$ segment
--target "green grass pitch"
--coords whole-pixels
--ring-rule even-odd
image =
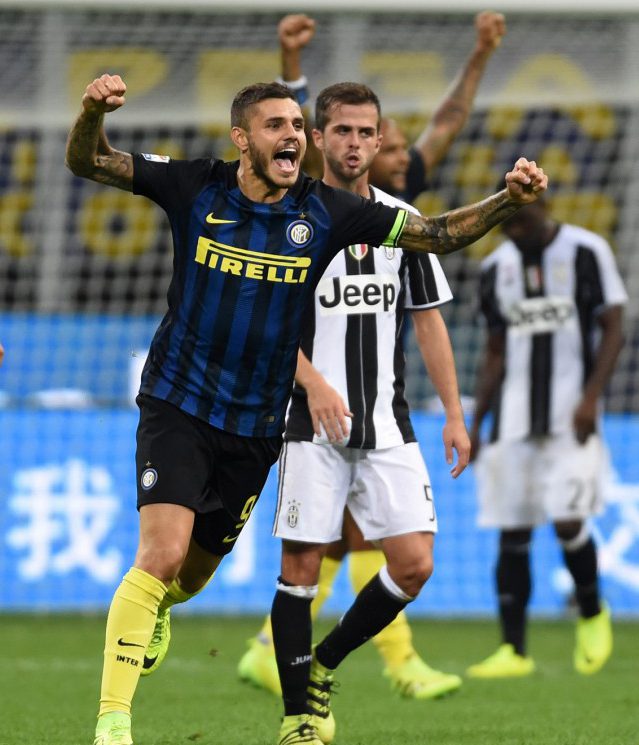
[[[585,678],[572,670],[573,623],[534,621],[530,629],[530,651],[538,663],[538,672],[528,679],[484,682],[466,681],[461,691],[441,701],[403,701],[390,693],[378,656],[370,643],[350,656],[337,672],[340,687],[333,703],[338,726],[337,745],[639,745],[639,624],[618,622],[615,626],[615,652],[607,667],[597,675]],[[172,647],[161,670],[140,682],[135,700],[133,733],[135,745],[275,745],[281,707],[278,699],[238,682],[235,671],[246,640],[257,630],[261,619],[192,617],[174,614]],[[91,745],[99,686],[104,618],[69,616],[6,616],[0,616],[0,745]],[[490,621],[413,621],[415,644],[432,665],[459,673],[495,649],[497,637],[496,625]],[[318,633],[328,628],[326,621],[319,624]]]

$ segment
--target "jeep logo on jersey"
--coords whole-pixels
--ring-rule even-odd
[[[197,243],[195,261],[218,271],[236,276],[279,283],[301,283],[305,282],[311,261],[311,257],[299,257],[259,252],[223,244],[213,240],[200,236]]]
[[[554,332],[565,326],[576,317],[576,309],[573,299],[569,297],[548,296],[544,297],[523,299],[509,309],[506,314],[508,321],[510,333],[516,335],[528,335]]]
[[[309,243],[313,236],[313,229],[310,223],[303,220],[297,220],[288,226],[286,235],[289,242],[293,245],[299,247],[303,247]]]
[[[318,298],[321,315],[346,314],[361,314],[393,311],[395,307],[397,298],[396,275],[374,275],[351,275],[323,279],[318,286]]]

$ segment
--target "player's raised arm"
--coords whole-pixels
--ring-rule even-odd
[[[305,14],[293,14],[283,17],[278,26],[278,35],[280,42],[281,55],[282,81],[294,89],[296,85],[300,87],[306,86],[306,79],[302,72],[301,61],[301,51],[312,39],[315,33],[315,20]]]
[[[447,153],[451,145],[468,119],[476,93],[488,61],[499,44],[506,31],[505,17],[501,14],[491,11],[484,11],[475,16],[476,42],[472,53],[447,90],[428,125],[416,141],[415,146],[423,160],[426,173],[439,163]]]
[[[542,170],[535,162],[520,158],[512,170],[507,173],[505,179],[507,188],[480,202],[453,210],[435,217],[426,217],[407,212],[407,219],[396,241],[397,245],[410,250],[419,250],[439,254],[446,254],[467,246],[480,238],[493,227],[511,215],[524,205],[535,201],[547,187],[547,177]]]
[[[126,86],[120,76],[104,74],[88,85],[82,99],[82,109],[68,136],[66,151],[66,164],[75,175],[130,191],[132,190],[133,162],[131,154],[114,150],[109,144],[103,128],[104,114],[124,106]]]

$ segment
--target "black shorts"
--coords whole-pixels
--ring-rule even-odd
[[[136,400],[141,412],[136,437],[137,506],[160,503],[170,503],[184,506],[195,511],[193,538],[201,547],[215,555],[224,555],[230,552],[256,504],[271,467],[278,457],[282,442],[281,436],[263,438],[239,436],[216,428],[167,402],[141,393]]]

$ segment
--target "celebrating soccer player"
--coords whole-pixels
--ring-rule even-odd
[[[289,88],[273,83],[251,85],[237,93],[231,108],[231,137],[239,152],[239,161],[228,163],[211,158],[179,162],[162,155],[125,153],[111,148],[103,128],[104,115],[124,105],[126,85],[118,75],[102,75],[87,86],[80,111],[67,141],[67,163],[74,174],[149,197],[167,211],[174,242],[174,272],[168,295],[168,310],[153,339],[141,380],[136,459],[140,536],[135,562],[114,594],[107,621],[100,709],[94,745],[131,745],[130,722],[131,703],[159,611],[200,591],[233,545],[251,513],[280,447],[286,408],[294,378],[305,309],[328,264],[346,245],[398,246],[422,252],[448,253],[471,243],[545,190],[548,178],[534,162],[520,158],[506,175],[506,188],[481,202],[431,218],[367,200],[299,175],[306,144],[302,112]],[[302,724],[308,742],[319,744],[313,724]]]

